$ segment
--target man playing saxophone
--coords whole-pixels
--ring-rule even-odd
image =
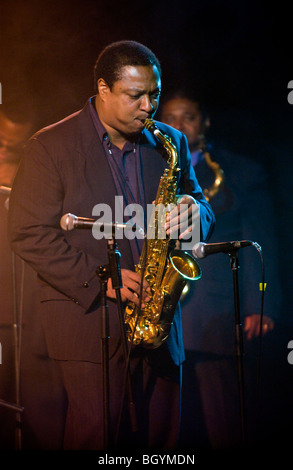
[[[145,120],[153,118],[158,106],[161,89],[161,68],[157,57],[145,46],[133,41],[121,41],[109,45],[100,53],[95,66],[96,95],[90,98],[83,109],[37,133],[29,141],[11,192],[9,216],[9,235],[12,249],[37,271],[39,279],[39,313],[33,322],[25,318],[27,327],[23,336],[24,348],[22,379],[26,393],[21,397],[24,408],[23,441],[26,448],[35,449],[98,450],[105,449],[101,336],[101,295],[97,269],[108,265],[106,238],[96,240],[88,230],[62,230],[59,223],[64,213],[70,213],[89,218],[96,204],[103,203],[115,211],[117,196],[123,201],[124,223],[129,220],[128,208],[134,203],[144,209],[155,200],[161,178],[168,166],[164,149],[156,137],[145,126]],[[130,375],[138,429],[131,428],[123,390],[125,367],[115,290],[109,276],[107,288],[107,299],[109,330],[109,434],[106,448],[176,450],[180,416],[181,365],[184,359],[180,306],[178,302],[167,340],[159,347],[151,350],[135,344],[129,352]],[[197,204],[200,209],[200,236],[202,241],[208,240],[214,225],[214,215],[199,186],[192,166],[186,138],[183,134],[161,123],[155,123],[163,134],[169,136],[178,154],[178,172],[176,194],[186,206],[184,217],[178,217],[178,203],[166,221],[166,233],[179,229],[185,216],[190,222],[181,235],[193,229],[192,205]],[[137,306],[147,304],[150,294],[150,285],[134,268],[139,262],[144,239],[123,237],[117,244],[121,255],[122,303],[132,302]],[[30,355],[40,355],[40,368],[52,367],[51,390],[60,389],[55,377],[61,378],[60,386],[64,392],[62,411],[55,419],[61,441],[56,443],[56,436],[47,436],[45,426],[49,408],[42,405],[41,389],[49,385],[36,386],[37,379],[27,365]],[[37,327],[41,332],[35,341],[29,341]]]

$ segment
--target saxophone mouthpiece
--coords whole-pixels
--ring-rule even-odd
[[[163,144],[166,142],[167,136],[165,136],[155,124],[153,120],[149,118],[147,118],[144,122],[144,124],[145,128],[160,140]]]
[[[154,133],[154,132],[159,130],[155,125],[153,120],[149,118],[147,118],[146,120],[145,118],[144,124],[145,128],[151,132]]]

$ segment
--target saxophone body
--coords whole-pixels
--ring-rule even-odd
[[[168,166],[161,177],[156,197],[154,210],[148,228],[147,235],[136,271],[149,283],[151,289],[150,300],[146,303],[144,308],[140,309],[132,302],[128,302],[125,311],[126,335],[133,345],[142,345],[147,348],[158,348],[168,337],[177,305],[184,287],[188,281],[196,280],[201,277],[201,270],[197,262],[189,253],[175,248],[176,241],[167,236],[164,229],[167,214],[176,204],[178,165],[178,156],[176,148],[171,141],[169,137],[165,135],[156,127],[151,119],[147,119],[144,126],[161,141],[168,155]]]

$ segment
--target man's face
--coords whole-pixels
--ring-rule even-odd
[[[198,142],[200,134],[204,134],[205,129],[205,125],[202,114],[197,103],[185,98],[175,98],[166,102],[163,106],[161,112],[161,121],[179,130],[185,134],[187,138],[189,146],[191,150],[195,148]]]
[[[9,120],[4,114],[0,112],[0,161],[13,162],[19,159],[23,146],[26,141],[30,136],[32,132],[32,127],[30,123],[25,124],[19,123],[15,123]]]
[[[111,131],[126,136],[130,136],[140,133],[143,128],[145,119],[154,116],[158,106],[161,87],[161,81],[159,72],[156,66],[127,66],[122,69],[122,78],[115,82],[111,90],[103,80],[99,80],[98,85],[99,90],[98,99],[98,108],[99,116],[105,127],[111,136]]]

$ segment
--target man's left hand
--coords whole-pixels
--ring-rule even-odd
[[[165,228],[166,234],[172,236],[174,233],[179,234],[179,241],[185,237],[193,231],[198,223],[200,223],[200,207],[192,196],[188,195],[181,195],[177,200],[177,205],[167,215]]]

